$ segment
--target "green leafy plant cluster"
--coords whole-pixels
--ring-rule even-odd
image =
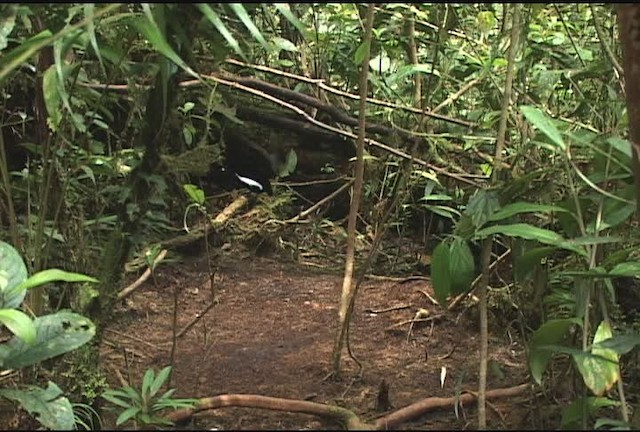
[[[601,407],[624,405],[625,400],[615,401],[605,395],[620,382],[620,356],[628,353],[640,343],[640,334],[614,334],[614,325],[610,319],[610,305],[616,301],[612,280],[616,278],[640,276],[640,265],[637,261],[638,238],[626,235],[629,229],[626,223],[636,209],[632,198],[632,179],[630,171],[630,148],[627,142],[613,138],[603,140],[594,134],[568,130],[560,123],[549,118],[536,108],[524,106],[520,109],[527,119],[539,132],[532,143],[549,152],[565,166],[564,174],[569,186],[566,199],[554,205],[518,201],[501,205],[499,191],[478,191],[470,200],[456,227],[454,235],[437,246],[432,258],[432,279],[437,298],[445,304],[448,297],[468,291],[477,272],[474,257],[467,242],[497,236],[526,241],[526,246],[515,256],[513,273],[517,284],[524,286],[544,260],[548,262],[548,286],[544,286],[547,308],[546,319],[533,334],[529,346],[529,364],[533,379],[540,384],[554,354],[568,355],[572,360],[586,387],[594,396],[577,397],[563,413],[562,427],[578,427],[585,424],[584,412],[593,417]],[[515,220],[520,214],[540,220],[557,221],[546,228]],[[589,164],[577,165],[572,159],[573,154],[592,154],[591,171],[583,171]],[[615,419],[597,418],[593,426],[597,428],[620,423]],[[579,333],[577,346],[569,335]],[[561,250],[564,257],[550,265]],[[595,304],[599,313],[591,312]]]
[[[171,366],[167,366],[156,375],[152,368],[145,371],[140,390],[127,386],[117,389],[112,389],[103,393],[102,397],[112,404],[123,409],[115,422],[118,426],[130,420],[146,425],[171,425],[173,424],[160,416],[160,412],[168,409],[191,408],[197,403],[197,399],[181,399],[172,397],[176,389],[170,389],[162,394],[157,394],[168,380],[171,373]]]
[[[87,276],[55,269],[46,270],[27,277],[26,266],[17,251],[10,244],[0,241],[0,323],[14,335],[9,341],[0,344],[0,366],[2,370],[23,368],[34,365],[76,349],[91,340],[95,333],[95,327],[89,319],[69,311],[60,311],[53,314],[41,316],[34,319],[19,309],[29,289],[56,281],[77,282],[98,282],[94,279]],[[76,427],[72,405],[55,383],[48,382],[46,389],[35,386],[28,386],[16,389],[0,388],[0,396],[18,403],[46,427],[55,430],[69,430]]]

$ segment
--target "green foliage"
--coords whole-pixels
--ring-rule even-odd
[[[116,422],[117,426],[131,420],[147,425],[170,425],[173,424],[160,416],[158,412],[168,409],[191,408],[197,403],[197,399],[183,399],[171,398],[176,389],[171,389],[159,396],[158,393],[168,380],[171,372],[171,367],[167,366],[160,371],[157,376],[151,368],[146,371],[139,391],[129,386],[114,390],[107,390],[101,397],[122,410]]]
[[[627,123],[619,76],[602,47],[611,46],[616,56],[615,18],[608,5],[562,4],[526,6],[515,91],[518,109],[510,118],[500,184],[488,191],[483,182],[492,173],[495,135],[503,93],[509,26],[504,24],[512,6],[499,4],[379,4],[371,47],[362,46],[362,5],[342,3],[316,4],[277,4],[7,5],[0,6],[0,82],[3,92],[3,136],[12,136],[2,148],[26,150],[30,164],[11,173],[12,154],[0,162],[0,224],[9,221],[7,235],[20,239],[27,264],[0,244],[0,320],[16,337],[0,349],[2,360],[9,346],[23,354],[10,364],[22,365],[80,345],[91,334],[92,326],[70,311],[34,319],[18,309],[31,285],[18,286],[31,272],[39,276],[28,283],[85,281],[69,304],[81,310],[97,296],[91,279],[68,273],[36,273],[44,267],[91,268],[105,262],[105,245],[127,220],[138,220],[135,232],[125,233],[135,253],[147,249],[184,223],[191,206],[206,213],[204,192],[173,162],[192,149],[201,175],[220,157],[218,116],[247,128],[235,115],[234,91],[212,86],[200,73],[232,72],[293,86],[294,91],[315,95],[318,86],[254,68],[235,69],[224,61],[234,54],[250,63],[318,79],[344,92],[356,93],[363,52],[371,48],[370,96],[391,104],[370,104],[367,109],[367,121],[386,124],[418,138],[414,157],[427,162],[435,169],[414,165],[406,181],[407,198],[391,221],[403,236],[411,215],[439,221],[434,233],[448,235],[447,222],[455,223],[454,233],[434,249],[431,271],[438,301],[468,290],[476,272],[474,243],[490,236],[507,245],[523,245],[513,256],[515,285],[507,295],[523,311],[529,303],[528,287],[542,273],[540,326],[532,340],[530,365],[539,384],[555,353],[572,356],[588,386],[597,393],[611,386],[617,375],[598,359],[627,354],[638,344],[636,334],[614,335],[621,323],[614,323],[610,335],[588,310],[602,293],[607,304],[615,304],[614,279],[639,276],[637,235],[629,223],[635,209],[630,144],[624,139]],[[368,181],[361,215],[366,225],[376,221],[376,206],[392,197],[400,172],[400,159],[372,149],[368,155]],[[162,73],[162,130],[154,140],[163,163],[141,180],[148,189],[141,202],[129,180],[144,163],[148,135],[144,135],[149,86]],[[45,131],[33,116],[36,82],[31,73],[36,55],[51,47],[52,63],[36,73],[43,78]],[[200,86],[181,86],[177,103],[167,103],[169,79],[177,70],[200,81]],[[601,398],[575,401],[565,413],[564,426],[575,425],[576,414],[603,406]],[[292,148],[277,173],[283,178],[295,172],[306,156]],[[406,140],[381,135],[381,141],[408,154],[411,147]],[[589,333],[576,338],[595,342],[578,348],[563,336],[570,330]],[[420,115],[423,109],[472,124],[443,122]],[[340,107],[354,115],[356,103],[345,98]],[[43,335],[55,342],[56,351],[45,353]],[[476,184],[452,181],[444,173],[462,175]],[[328,161],[323,172],[337,172],[338,164]],[[197,157],[196,150],[213,148],[206,157]],[[411,44],[417,48],[415,63],[408,54]],[[613,426],[600,419],[593,426]],[[144,258],[151,263],[157,250]],[[191,203],[182,215],[184,199]],[[413,36],[406,30],[413,23]]]
[[[4,295],[3,309],[0,309],[0,319],[15,336],[7,342],[0,344],[0,369],[17,369],[33,365],[76,349],[89,341],[95,335],[95,327],[87,318],[73,313],[64,311],[39,317],[32,321],[27,315],[16,309],[15,298],[24,299],[24,294],[28,289],[52,282],[62,280],[72,282],[96,280],[87,276],[56,270],[46,270],[27,278],[24,264],[17,251],[6,243],[0,241],[0,256],[7,258],[0,260],[0,290]],[[0,389],[0,396],[16,401],[46,427],[56,430],[68,430],[73,428],[75,421],[71,403],[54,383],[49,382],[47,390],[32,386],[23,389]]]
[[[63,391],[55,384],[49,381],[47,389],[43,389],[35,386],[29,386],[25,389],[16,390],[14,389],[0,389],[0,395],[6,398],[17,402],[44,426],[49,429],[56,430],[71,430],[75,429],[75,423],[74,414],[71,403],[67,398],[63,396]]]

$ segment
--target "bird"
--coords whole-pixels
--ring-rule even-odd
[[[243,175],[241,175],[237,172],[228,169],[224,167],[221,167],[221,171],[224,173],[230,173],[235,178],[235,182],[237,186],[246,188],[253,192],[260,193],[267,193],[268,195],[272,195],[272,190],[270,182],[268,178],[260,177],[254,175],[253,178]]]
[[[270,180],[275,177],[277,162],[277,156],[269,154],[266,149],[250,140],[240,132],[227,128],[221,136],[224,150],[222,160],[211,167],[207,176],[212,183],[224,190],[247,189],[257,194],[265,193],[269,195],[273,193]]]

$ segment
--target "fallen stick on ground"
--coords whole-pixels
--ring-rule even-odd
[[[147,270],[133,283],[118,293],[117,298],[118,300],[122,300],[130,295],[147,280],[152,273],[152,268],[155,268],[159,262],[163,260],[167,253],[167,249],[163,249],[158,255],[154,261],[152,266],[147,268]]]
[[[429,412],[448,407],[453,407],[455,403],[468,404],[476,399],[475,393],[464,393],[457,397],[434,397],[426,398],[396,411],[369,423],[363,421],[353,412],[345,408],[313,402],[247,394],[232,394],[203,398],[198,401],[196,407],[177,410],[167,415],[166,420],[178,423],[188,422],[194,414],[208,410],[227,407],[239,407],[254,408],[307,414],[329,419],[341,424],[348,430],[385,430],[397,427],[403,423],[419,418]],[[487,400],[508,397],[513,397],[523,393],[531,388],[531,384],[522,384],[514,387],[489,390],[486,394]]]

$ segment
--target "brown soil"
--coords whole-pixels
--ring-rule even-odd
[[[367,422],[385,414],[374,409],[382,379],[389,383],[391,411],[432,396],[453,397],[458,388],[471,391],[477,390],[478,338],[475,308],[449,313],[430,322],[415,324],[409,336],[409,323],[390,329],[394,324],[412,319],[420,308],[428,310],[431,317],[443,313],[420,290],[433,294],[425,280],[397,281],[370,279],[364,283],[359,294],[350,335],[352,351],[364,366],[362,378],[357,380],[357,366],[344,351],[342,380],[324,380],[330,370],[341,284],[340,268],[322,275],[318,270],[261,258],[232,261],[228,258],[222,262],[215,279],[217,305],[177,341],[171,386],[176,388],[178,397],[203,397],[229,393],[246,393],[335,404],[351,409]],[[182,329],[207,307],[212,297],[205,259],[197,259],[189,263],[161,264],[156,271],[155,280],[149,279],[118,313],[106,332],[102,351],[111,386],[121,386],[118,373],[137,388],[146,368],[159,369],[171,363],[174,299],[174,289],[178,289],[177,329]],[[188,427],[202,429],[335,429],[340,427],[310,416],[245,408],[226,408],[198,414]],[[488,388],[511,387],[528,381],[523,343],[511,338],[517,332],[504,329],[502,333],[491,336],[489,350],[492,363],[488,380]],[[529,403],[531,395],[526,394],[521,397],[491,401],[488,411],[488,427],[496,429],[529,429],[541,426]],[[476,405],[472,403],[455,413],[454,407],[430,413],[403,427],[413,429],[476,429]],[[444,387],[440,379],[442,368],[446,368]],[[396,311],[373,313],[398,306]]]

